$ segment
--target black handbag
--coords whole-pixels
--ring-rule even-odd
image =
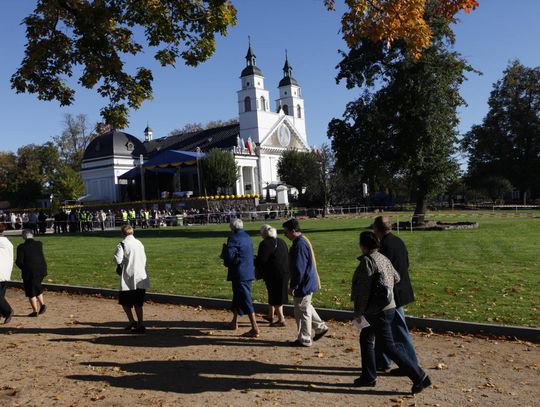
[[[116,266],[116,273],[120,276],[122,275],[123,271],[123,259],[122,262]],[[123,242],[120,243],[124,252],[124,257],[125,255],[125,247]]]
[[[372,281],[369,299],[368,302],[368,309],[369,309],[375,312],[380,312],[387,306],[391,303],[392,294],[392,290],[385,285],[383,275],[381,274],[375,261],[370,255],[366,256],[371,259],[375,267],[375,271],[371,278],[372,278]]]

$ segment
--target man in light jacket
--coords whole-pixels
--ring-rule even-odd
[[[5,223],[0,223],[0,315],[4,318],[4,324],[9,323],[13,316],[14,312],[10,304],[6,301],[5,296],[8,281],[10,281],[13,267],[13,245],[3,234],[5,227]]]
[[[123,225],[121,231],[124,238],[122,242],[117,245],[114,257],[116,264],[121,267],[121,276],[119,298],[119,303],[123,308],[129,320],[129,324],[125,329],[137,333],[144,333],[145,329],[143,322],[143,308],[145,293],[150,286],[150,282],[146,270],[146,256],[144,247],[142,243],[134,237],[134,231],[132,225]],[[137,323],[135,320],[131,309],[135,307],[135,311],[137,318]]]

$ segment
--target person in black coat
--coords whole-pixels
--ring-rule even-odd
[[[45,313],[47,308],[44,301],[43,294],[42,282],[47,273],[47,266],[43,251],[42,242],[34,240],[33,232],[29,230],[23,230],[22,235],[24,242],[17,247],[17,255],[15,263],[21,270],[25,294],[29,299],[33,312],[28,316],[36,317],[41,314]]]
[[[390,260],[400,277],[399,283],[395,285],[393,290],[396,307],[395,315],[391,325],[394,342],[404,350],[408,357],[413,363],[418,364],[418,362],[412,338],[408,329],[403,307],[408,304],[414,301],[414,294],[408,271],[409,267],[409,259],[407,249],[403,241],[392,233],[392,225],[388,217],[379,216],[375,220],[373,226],[374,232],[380,241],[380,252]],[[376,345],[376,354],[378,369],[385,371],[390,370],[391,366],[391,360],[382,352],[381,347]],[[404,375],[400,369],[393,369],[390,374],[397,375]]]
[[[277,230],[269,225],[263,225],[260,230],[261,235],[263,239],[259,245],[258,253],[255,259],[255,266],[258,274],[265,282],[268,293],[268,302],[269,306],[268,315],[263,318],[269,322],[271,327],[285,327],[285,322],[283,312],[283,304],[288,303],[288,286],[289,276],[288,253],[288,248],[285,242],[281,239],[277,237]],[[278,318],[273,322],[274,315]]]

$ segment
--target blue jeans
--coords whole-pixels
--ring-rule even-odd
[[[418,364],[418,361],[412,339],[407,326],[403,306],[396,309],[394,318],[391,324],[393,338],[395,343],[401,350],[401,351],[406,353],[409,358],[414,364]],[[392,363],[389,357],[382,351],[382,346],[377,343],[375,344],[376,364],[378,368],[390,368]]]
[[[376,369],[375,346],[376,341],[380,345],[387,356],[398,365],[411,380],[414,384],[418,384],[425,378],[426,374],[415,362],[411,361],[407,354],[399,347],[394,343],[391,326],[396,314],[396,309],[390,309],[374,315],[365,316],[370,326],[361,330],[360,337],[360,342],[362,366],[362,377],[367,381],[374,381],[377,376]]]

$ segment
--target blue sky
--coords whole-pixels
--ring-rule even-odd
[[[210,60],[196,68],[180,65],[176,68],[159,68],[150,54],[143,55],[134,61],[132,67],[147,66],[154,68],[154,99],[146,102],[140,110],[131,112],[128,132],[142,138],[147,121],[153,129],[155,137],[163,136],[189,122],[204,122],[237,117],[236,91],[239,87],[239,73],[245,65],[244,58],[247,46],[247,36],[251,35],[258,66],[262,69],[273,101],[277,96],[277,84],[282,76],[284,50],[288,49],[294,76],[303,88],[309,144],[318,145],[327,141],[326,130],[328,122],[334,117],[340,117],[347,103],[355,98],[358,92],[335,84],[336,66],[339,61],[338,49],[345,49],[339,30],[340,12],[330,13],[325,10],[321,0],[234,0],[238,13],[238,25],[230,29],[229,36],[218,39],[217,52]],[[462,88],[462,94],[469,105],[460,111],[460,132],[466,132],[472,124],[479,123],[487,111],[487,100],[493,84],[499,78],[510,60],[518,58],[527,66],[540,66],[540,25],[537,20],[540,15],[540,0],[522,0],[511,3],[507,0],[480,0],[480,8],[472,14],[462,16],[461,21],[455,28],[457,39],[456,47],[482,75],[472,75]],[[99,120],[99,109],[106,103],[94,91],[77,88],[76,104],[62,109],[56,102],[38,101],[35,96],[26,94],[17,95],[10,88],[9,80],[22,58],[25,41],[24,27],[19,24],[32,10],[36,2],[29,0],[13,2],[2,2],[0,17],[0,52],[3,57],[0,66],[0,121],[3,131],[0,149],[14,151],[24,144],[43,143],[61,132],[63,113],[86,113],[92,123]]]

